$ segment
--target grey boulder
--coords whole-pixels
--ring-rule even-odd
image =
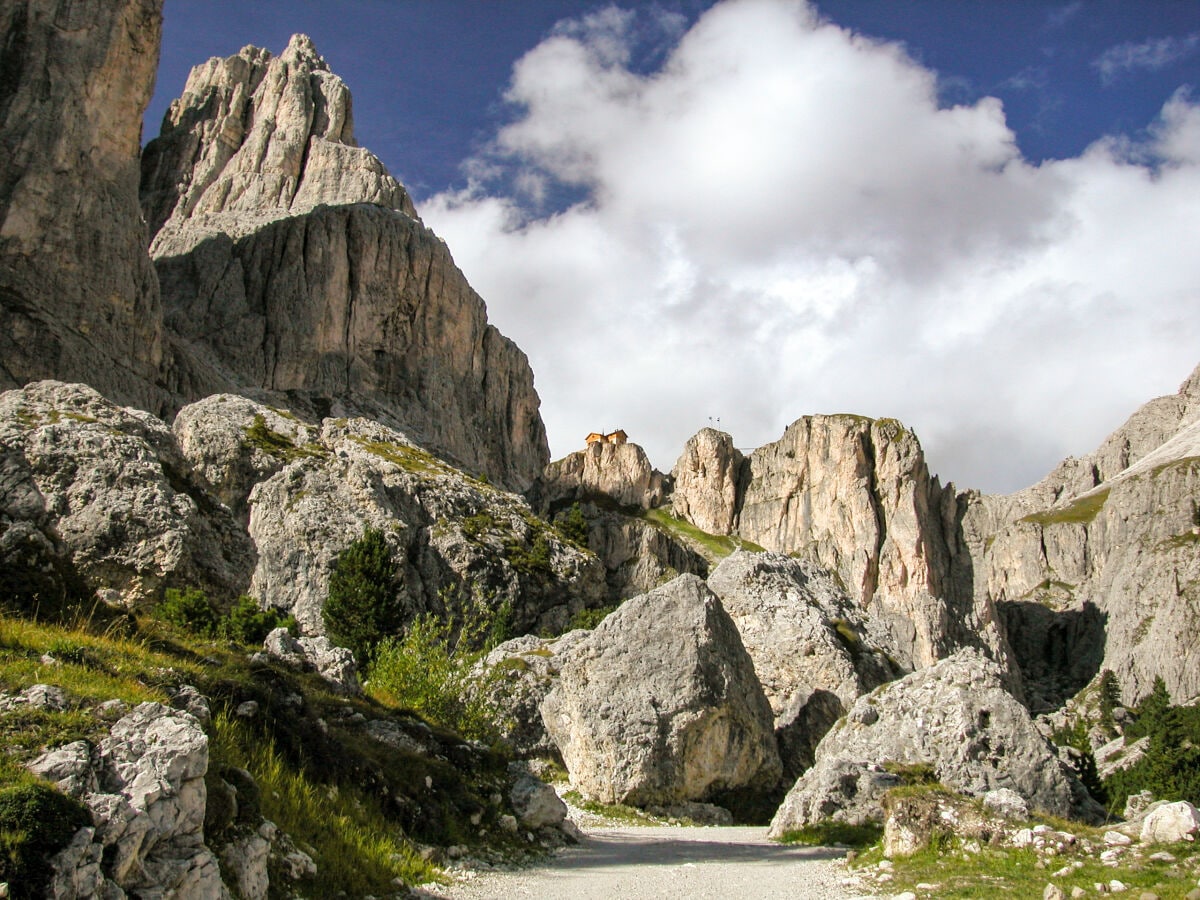
[[[716,597],[697,576],[684,575],[656,590],[626,602],[566,654],[558,683],[542,702],[542,714],[548,731],[561,753],[573,783],[585,796],[602,802],[638,805],[670,805],[690,800],[704,800],[729,789],[769,790],[779,781],[781,767],[773,735],[771,711],[736,628]]]

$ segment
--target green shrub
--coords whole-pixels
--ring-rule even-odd
[[[545,534],[539,531],[534,538],[532,544],[528,547],[516,541],[512,541],[506,544],[505,555],[512,567],[519,573],[530,575],[537,573],[553,575],[553,567],[551,561],[551,550]]]
[[[0,882],[7,882],[13,898],[39,898],[45,895],[52,872],[48,862],[49,857],[65,847],[78,829],[92,824],[89,812],[75,800],[41,783],[28,783],[0,789]]]
[[[1132,766],[1114,773],[1105,783],[1109,796],[1109,812],[1122,812],[1127,795],[1148,789],[1156,798],[1172,801],[1186,800],[1195,804],[1200,803],[1200,708],[1173,706],[1164,681],[1157,676],[1151,692],[1139,706],[1137,720],[1126,731],[1127,743],[1144,736],[1149,738],[1145,756]]]
[[[573,615],[566,630],[586,629],[591,630],[595,628],[609,615],[617,609],[617,605],[612,605],[599,608],[580,610]]]
[[[472,690],[469,675],[472,665],[483,655],[483,651],[467,649],[461,629],[456,638],[452,624],[427,614],[416,618],[403,637],[386,638],[376,646],[369,669],[367,688],[375,698],[415,712],[431,722],[454,731],[470,739],[493,743],[497,737],[494,707],[487,698],[487,688]]]
[[[377,644],[387,636],[397,633],[403,624],[404,607],[399,596],[395,568],[389,548],[382,531],[368,528],[359,539],[351,543],[338,557],[331,572],[328,599],[321,612],[327,633],[331,641],[352,651],[361,669],[365,669]]]
[[[220,621],[219,630],[222,637],[246,646],[254,646],[262,643],[269,632],[281,626],[291,629],[295,628],[295,619],[290,616],[284,617],[277,610],[261,608],[255,599],[247,595],[241,595],[225,617]]]
[[[195,588],[173,589],[166,589],[164,599],[155,610],[155,615],[162,620],[193,633],[207,637],[216,637],[219,624],[219,614],[203,591]]]
[[[588,548],[589,524],[581,509],[580,505],[577,501],[567,510],[559,513],[555,518],[553,524],[565,538],[582,548]]]
[[[883,831],[882,825],[877,823],[851,824],[830,820],[826,820],[802,828],[785,832],[779,840],[783,843],[788,843],[812,846],[824,846],[839,845],[860,848],[873,845],[881,839]]]

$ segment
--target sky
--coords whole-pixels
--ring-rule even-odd
[[[774,440],[800,415],[843,412],[899,418],[919,435],[932,471],[959,486],[1009,492],[1037,481],[1065,456],[1086,454],[1145,400],[1175,391],[1200,359],[1200,0],[891,0],[660,0],[650,3],[567,0],[238,0],[167,0],[158,87],[147,116],[147,140],[193,65],[252,43],[279,53],[293,32],[306,32],[353,93],[356,136],[411,190],[423,221],[443,237],[498,327],[530,356],[554,458],[580,448],[587,432],[623,429],[668,471],[690,435],[711,424],[729,432],[745,451]]]

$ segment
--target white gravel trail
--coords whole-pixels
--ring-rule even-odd
[[[765,827],[631,827],[590,829],[581,845],[563,850],[541,866],[517,871],[485,873],[432,892],[428,896],[458,900],[515,900],[519,898],[566,900],[623,900],[627,898],[674,898],[678,900],[749,900],[781,898],[792,900],[844,900],[858,895],[841,882],[848,875],[842,862],[843,852],[825,848],[786,846],[767,840]]]

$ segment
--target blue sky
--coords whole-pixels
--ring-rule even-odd
[[[1175,245],[1194,245],[1200,220],[1200,3],[1189,0],[1062,2],[707,0],[607,4],[574,0],[363,0],[358,3],[168,0],[158,89],[147,116],[147,139],[194,64],[252,43],[279,52],[292,32],[306,32],[354,93],[356,134],[413,192],[424,220],[443,236],[497,322],[531,357],[555,457],[589,431],[623,427],[668,469],[688,435],[717,417],[747,449],[773,439],[802,413],[849,411],[902,418],[920,434],[934,469],[960,484],[1007,491],[1033,482],[1065,455],[1085,453],[1142,401],[1173,390],[1200,359],[1200,267]]]

